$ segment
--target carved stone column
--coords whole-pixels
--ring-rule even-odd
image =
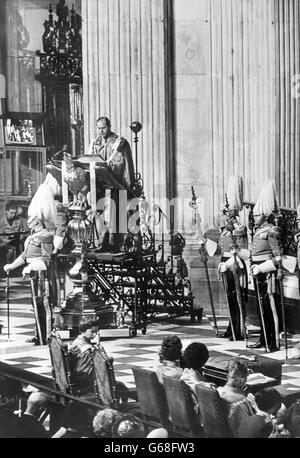
[[[96,120],[99,115],[110,117],[113,130],[125,137],[133,145],[133,135],[129,127],[132,121],[140,121],[143,125],[139,146],[138,170],[144,178],[144,189],[147,197],[165,197],[172,193],[172,180],[174,175],[171,118],[172,84],[171,45],[171,2],[167,0],[82,0],[83,38],[83,62],[85,138],[85,151],[91,139],[96,135]]]

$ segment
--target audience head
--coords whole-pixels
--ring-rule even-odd
[[[96,335],[99,330],[99,321],[97,320],[92,320],[90,321],[85,322],[81,324],[80,323],[79,330],[80,334],[83,334],[86,338],[91,339]]]
[[[191,344],[184,350],[183,355],[184,362],[185,362],[187,367],[191,369],[198,370],[202,368],[207,361],[209,357],[208,349],[207,349],[206,345],[203,344],[198,342],[195,342]]]
[[[240,388],[241,390],[245,387],[247,379],[248,371],[248,365],[246,361],[241,359],[235,358],[237,359],[234,359],[229,362],[228,371],[228,377],[227,375],[228,380],[227,384],[236,388]]]
[[[97,437],[106,438],[112,438],[112,428],[114,423],[122,418],[122,414],[113,409],[107,408],[106,409],[99,411],[96,415],[93,420],[93,427],[94,433]]]
[[[162,428],[157,428],[153,430],[145,437],[150,438],[168,438],[168,431],[166,429]]]
[[[179,337],[175,335],[172,335],[165,338],[162,343],[161,348],[159,352],[159,356],[160,362],[165,361],[163,360],[175,361],[180,360],[180,359],[182,355],[182,343]]]
[[[287,409],[286,415],[285,413],[284,425],[292,435],[292,437],[299,438],[300,438],[300,401],[298,401],[294,403]]]
[[[281,401],[280,394],[274,388],[270,387],[261,390],[255,394],[255,401],[259,410],[266,412],[270,414],[274,414],[277,412],[281,405]]]
[[[13,202],[7,202],[5,206],[6,214],[6,216],[8,220],[12,220],[16,217],[17,211],[17,207],[15,203]]]
[[[27,403],[26,413],[29,413],[38,419],[47,406],[47,398],[45,394],[41,392],[32,392],[28,398]]]
[[[23,395],[22,385],[19,381],[0,376],[0,407],[9,408],[13,409],[17,406],[17,402],[19,398]]]
[[[145,437],[145,431],[144,426],[140,419],[131,414],[125,414],[113,424],[113,438],[141,438]]]

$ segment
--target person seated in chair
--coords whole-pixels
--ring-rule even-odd
[[[71,367],[76,385],[81,390],[93,392],[94,388],[93,369],[94,371],[93,363],[92,350],[95,345],[100,346],[99,324],[98,320],[93,320],[81,324],[79,328],[80,334],[73,342],[70,347],[69,352],[71,363]],[[121,382],[117,382],[117,397],[122,399],[122,403],[127,403],[129,389]],[[96,337],[98,337],[97,342],[92,342]]]
[[[203,367],[209,358],[209,353],[207,347],[203,344],[199,342],[194,342],[186,347],[183,353],[183,359],[186,366],[180,378],[183,381],[190,387],[191,391],[195,393],[195,386],[200,383],[206,386],[210,387],[215,386],[208,382],[202,374]]]
[[[81,324],[79,328],[80,335],[74,340],[69,349],[69,353],[71,362],[71,367],[75,382],[79,389],[91,387],[91,391],[93,388],[93,371],[92,350],[95,344],[93,341],[99,332],[99,324],[97,320],[93,320]]]
[[[22,399],[24,395],[21,382],[11,379],[5,377],[1,375],[0,378],[0,439],[5,438],[16,438],[18,429],[18,417],[14,413],[19,406],[20,399]]]
[[[229,361],[227,380],[225,385],[221,387],[218,387],[218,391],[221,398],[228,404],[232,404],[239,401],[243,400],[246,396],[244,389],[245,389],[247,379],[248,371],[248,366],[247,362],[238,358],[236,358]]]
[[[186,365],[180,378],[190,389],[195,411],[200,417],[201,422],[201,412],[199,412],[199,407],[195,388],[197,384],[210,388],[215,388],[215,385],[207,381],[202,373],[203,367],[209,358],[209,353],[207,347],[203,344],[199,342],[194,342],[187,346],[183,353],[183,360],[185,365]]]
[[[274,387],[269,387],[261,390],[255,394],[255,401],[258,409],[256,413],[253,415],[243,417],[239,425],[237,438],[267,438],[276,431],[276,426],[274,418],[281,406],[281,400],[279,392]]]
[[[126,438],[142,438],[146,437],[145,427],[141,420],[137,417],[131,414],[123,414],[120,419],[116,420],[113,425],[112,430],[112,437],[115,438],[125,439]]]
[[[112,426],[112,435],[111,437],[120,439],[135,438],[168,438],[168,431],[164,428],[155,428],[148,433],[142,421],[137,417],[131,414],[123,414],[120,418],[115,421]]]
[[[44,426],[39,421],[40,416],[46,409],[48,400],[45,394],[41,392],[32,392],[27,401],[27,406],[25,411],[22,416],[18,420],[18,438],[45,438],[50,437]]]
[[[286,430],[290,433],[290,437],[296,438],[300,438],[300,402],[299,400],[294,403],[290,405],[285,413],[283,420],[283,424]],[[277,416],[278,418],[278,413]]]
[[[71,402],[65,406],[63,413],[61,422],[60,427],[56,433],[50,437],[54,438],[85,438],[94,437],[91,424],[92,420],[89,409],[86,405],[79,402]]]
[[[95,437],[104,438],[112,438],[112,430],[114,423],[122,418],[122,414],[114,409],[108,408],[98,411],[93,420],[93,429]]]
[[[248,367],[247,362],[238,358],[230,360],[228,369],[227,382],[223,387],[218,387],[218,391],[227,413],[229,425],[234,436],[237,434],[237,429],[243,417],[255,414],[256,410],[256,406],[254,396],[250,393],[247,398],[244,390],[246,385],[248,372]]]
[[[183,368],[184,364],[182,356],[182,343],[179,337],[175,335],[172,335],[165,338],[162,343],[161,348],[159,352],[159,356],[160,364],[156,368],[156,373],[159,381],[163,384],[162,376],[180,378],[183,372]]]

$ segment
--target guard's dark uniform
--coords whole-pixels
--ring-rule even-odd
[[[258,295],[260,295],[263,311],[263,317],[264,321],[268,346],[270,350],[276,350],[279,346],[279,332],[281,328],[280,319],[280,306],[278,293],[279,289],[277,277],[277,269],[269,272],[259,273],[255,282],[255,288],[261,329],[260,334],[260,341],[255,346],[266,346],[262,324],[262,319],[259,308]],[[278,228],[268,222],[264,222],[255,232],[253,240],[251,256],[252,265],[260,265],[266,261],[272,261],[273,266],[277,267],[276,259],[280,258],[281,252],[280,240],[278,237]]]
[[[226,283],[224,282],[225,293],[227,296],[229,307],[229,311],[231,318],[236,340],[244,340],[241,331],[241,327],[240,310],[238,302],[235,279],[232,270],[228,269],[221,275],[226,276]],[[247,248],[247,230],[245,226],[239,225],[240,226],[230,232],[225,226],[221,234],[219,243],[221,250],[221,262],[227,262],[232,256],[230,249],[232,244],[237,244],[239,248]],[[239,264],[242,264],[242,269],[238,268],[238,274],[240,282],[240,292],[242,296],[244,302],[247,298],[247,296],[246,266],[243,260],[239,259]],[[232,337],[232,331],[230,322],[223,337]]]

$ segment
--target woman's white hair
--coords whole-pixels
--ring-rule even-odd
[[[41,221],[54,222],[57,214],[54,196],[61,194],[61,189],[57,181],[51,173],[48,173],[44,182],[38,188],[32,199],[30,204],[28,208],[28,217],[32,217],[34,216],[41,220]]]

